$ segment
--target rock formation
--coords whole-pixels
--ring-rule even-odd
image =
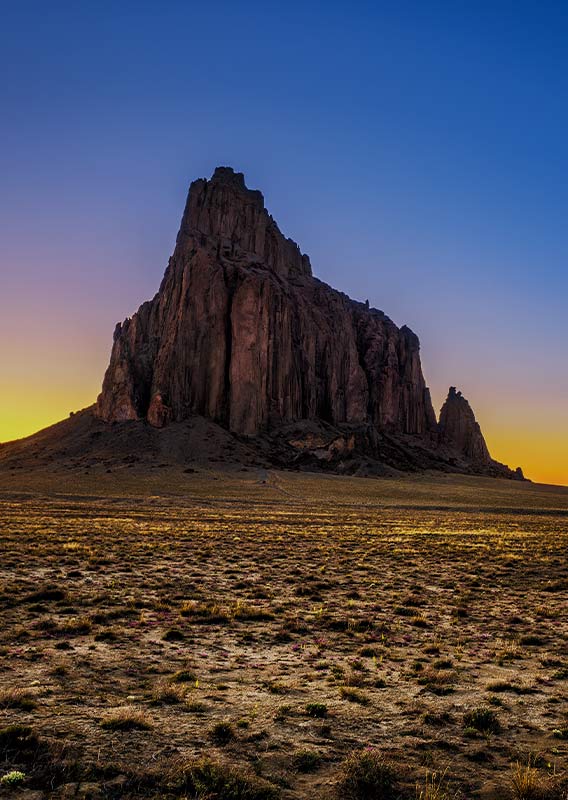
[[[455,387],[450,387],[447,398],[440,412],[439,429],[439,443],[459,452],[463,457],[476,464],[487,465],[491,463],[491,458],[479,425],[476,420],[474,413],[468,402]]]
[[[210,180],[198,179],[191,184],[176,244],[157,295],[115,329],[111,358],[94,412],[103,421],[145,420],[157,429],[199,414],[238,436],[263,437],[295,423],[313,423],[307,438],[292,431],[286,445],[303,454],[311,441],[319,443],[310,451],[329,454],[329,461],[361,448],[388,462],[394,440],[399,453],[402,440],[411,438],[415,447],[447,462],[452,455],[479,468],[493,464],[470,407],[462,397],[451,390],[438,425],[421,369],[418,337],[406,326],[399,328],[381,311],[355,301],[313,277],[310,262],[291,239],[286,239],[266,210],[261,192],[247,189],[242,174],[220,166]],[[328,426],[327,433],[316,425]]]
[[[436,420],[421,370],[418,339],[406,326],[400,329],[383,313],[356,302],[312,277],[310,262],[293,241],[284,237],[266,210],[261,192],[246,189],[243,176],[227,168],[218,168],[210,181],[196,180],[191,186],[175,249],[159,291],[152,301],[143,304],[135,315],[116,328],[111,360],[97,404],[97,414],[106,421],[144,418],[157,427],[198,413],[222,424],[235,433],[253,435],[280,423],[301,419],[320,419],[332,424],[369,422],[381,430],[423,435],[436,432]]]

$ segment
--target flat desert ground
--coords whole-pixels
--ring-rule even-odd
[[[435,474],[376,480],[250,469],[231,472],[158,468],[137,474],[127,468],[92,476],[61,472],[0,472],[0,776],[0,798],[217,798],[221,800],[365,798],[565,798],[568,750],[568,489],[509,481]],[[387,777],[382,790],[371,784],[384,761]]]

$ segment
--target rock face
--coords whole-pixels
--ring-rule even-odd
[[[456,451],[473,463],[479,465],[490,465],[492,461],[479,425],[476,420],[474,413],[468,402],[455,387],[450,387],[447,398],[441,410],[439,424],[439,443]]]
[[[263,194],[246,188],[243,175],[221,166],[209,180],[199,179],[191,184],[177,240],[158,293],[115,329],[111,359],[96,406],[96,416],[105,421],[145,420],[157,429],[200,415],[239,436],[258,437],[301,421],[334,427],[323,439],[336,444],[322,446],[321,430],[311,431],[316,452],[332,455],[350,453],[363,441],[365,449],[381,458],[381,437],[411,437],[424,452],[444,451],[480,465],[492,463],[477,423],[465,399],[450,390],[439,429],[421,369],[418,338],[407,326],[398,328],[383,312],[355,301],[313,277],[310,262],[293,241],[284,237],[264,206]],[[291,450],[305,453],[304,440],[295,433],[287,444]]]
[[[199,413],[239,434],[254,435],[281,423],[301,419],[319,419],[331,423],[370,423],[378,429],[416,435],[436,434],[436,419],[421,370],[418,338],[407,327],[398,328],[384,313],[353,301],[313,277],[309,260],[292,240],[285,238],[265,209],[262,193],[246,189],[243,176],[227,168],[218,168],[210,181],[198,180],[191,185],[176,245],[158,294],[115,330],[111,360],[97,404],[97,415],[107,421],[145,418],[157,427]]]

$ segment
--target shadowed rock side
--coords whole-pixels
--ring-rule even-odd
[[[375,474],[432,469],[522,478],[491,459],[473,413],[462,396],[451,391],[438,426],[421,368],[418,337],[406,326],[398,328],[383,312],[354,301],[313,277],[309,260],[292,240],[285,238],[265,208],[262,193],[246,188],[243,175],[221,166],[209,181],[201,179],[191,184],[174,252],[156,296],[115,329],[111,358],[96,406],[29,439],[0,447],[0,465],[12,469],[63,463],[79,470],[120,465],[151,468],[156,458],[164,464],[206,463],[327,470],[355,474]]]
[[[479,425],[468,402],[455,387],[450,387],[447,398],[440,412],[439,429],[439,439],[440,443],[459,452],[466,458],[476,464],[488,464],[492,461]]]
[[[379,430],[435,437],[437,423],[421,370],[418,339],[406,326],[400,329],[381,311],[368,308],[312,277],[309,260],[291,240],[285,238],[265,209],[261,192],[247,190],[242,176],[227,168],[218,168],[210,181],[196,180],[191,186],[175,249],[157,296],[116,329],[111,359],[96,412],[106,422],[145,418],[156,427],[200,413],[238,434],[255,435],[279,425],[298,420],[320,420],[332,424],[371,424]]]

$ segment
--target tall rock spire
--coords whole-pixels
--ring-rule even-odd
[[[246,187],[243,173],[235,173],[231,167],[218,167],[210,180],[198,179],[191,184],[177,241],[177,249],[186,250],[197,240],[203,245],[208,241],[218,249],[218,254],[224,258],[243,260],[271,269],[284,278],[297,275],[312,276],[309,258],[302,254],[297,244],[283,236],[276,223],[266,210],[262,193],[257,190],[251,190]]]
[[[199,179],[191,185],[175,249],[157,295],[116,329],[110,362],[97,403],[97,416],[108,421],[144,418],[157,428],[199,413],[239,434],[254,435],[291,421],[316,420],[335,425],[371,426],[376,432],[414,435],[435,441],[437,425],[421,369],[418,338],[406,327],[399,329],[384,313],[352,300],[313,277],[309,260],[292,240],[285,238],[264,206],[262,193],[247,189],[243,175],[227,167],[219,167],[210,180]]]
[[[476,420],[472,409],[468,402],[455,387],[450,387],[447,398],[441,410],[439,424],[439,443],[454,450],[460,455],[475,464],[490,464],[492,460],[479,425]]]

